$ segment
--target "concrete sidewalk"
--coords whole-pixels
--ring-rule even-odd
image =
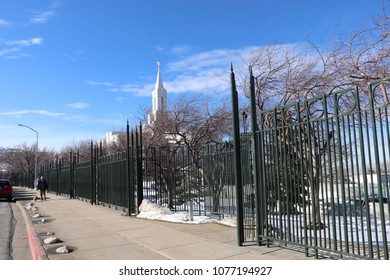
[[[67,260],[184,260],[315,260],[315,257],[306,257],[304,253],[279,247],[253,246],[237,246],[237,228],[212,223],[208,224],[183,224],[141,219],[134,217],[125,216],[121,211],[99,205],[93,205],[84,201],[64,197],[49,193],[47,201],[39,201],[33,202],[33,197],[37,194],[34,190],[15,187],[17,191],[30,199],[16,201],[24,213],[26,221],[29,240],[34,259]],[[34,218],[31,210],[26,210],[25,204],[31,202],[38,208],[39,218]],[[43,240],[49,237],[48,233],[57,238],[57,242],[49,245],[43,244]],[[69,249],[69,253],[62,254],[56,253],[56,249],[63,246]]]

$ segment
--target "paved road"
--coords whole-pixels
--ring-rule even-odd
[[[0,203],[0,260],[31,260],[32,257],[27,235],[26,222],[20,207],[17,206],[15,202],[8,202],[5,200],[1,200]],[[20,188],[16,188],[14,191],[15,198],[20,201],[31,200],[31,194]]]
[[[14,224],[13,219],[13,214],[12,209],[10,203],[9,203],[5,201],[0,201],[0,260],[7,260],[11,259],[11,247]]]

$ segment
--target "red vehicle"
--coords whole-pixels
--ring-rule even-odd
[[[10,203],[13,199],[13,188],[9,180],[5,179],[0,179],[0,199],[2,198],[6,198]]]

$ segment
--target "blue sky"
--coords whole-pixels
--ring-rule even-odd
[[[381,0],[296,1],[284,0],[263,1],[259,0],[200,0],[194,1],[176,0],[0,0],[0,126],[2,133],[0,147],[12,147],[24,143],[33,145],[37,134],[17,124],[27,125],[38,131],[40,148],[44,147],[58,149],[81,140],[104,138],[106,132],[123,129],[127,120],[133,125],[139,122],[143,108],[151,108],[151,96],[157,73],[156,61],[160,61],[163,81],[168,93],[169,104],[179,96],[185,94],[211,94],[217,97],[229,94],[229,83],[223,77],[228,78],[231,62],[239,66],[241,62],[238,54],[242,55],[260,46],[272,44],[303,44],[308,36],[319,45],[323,45],[333,32],[342,33],[358,26],[370,16],[380,12]]]

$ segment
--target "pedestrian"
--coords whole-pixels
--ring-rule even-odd
[[[41,175],[38,181],[38,189],[40,192],[40,197],[41,201],[44,200],[46,200],[46,194],[48,187],[48,185],[46,181],[43,176],[44,175]]]

